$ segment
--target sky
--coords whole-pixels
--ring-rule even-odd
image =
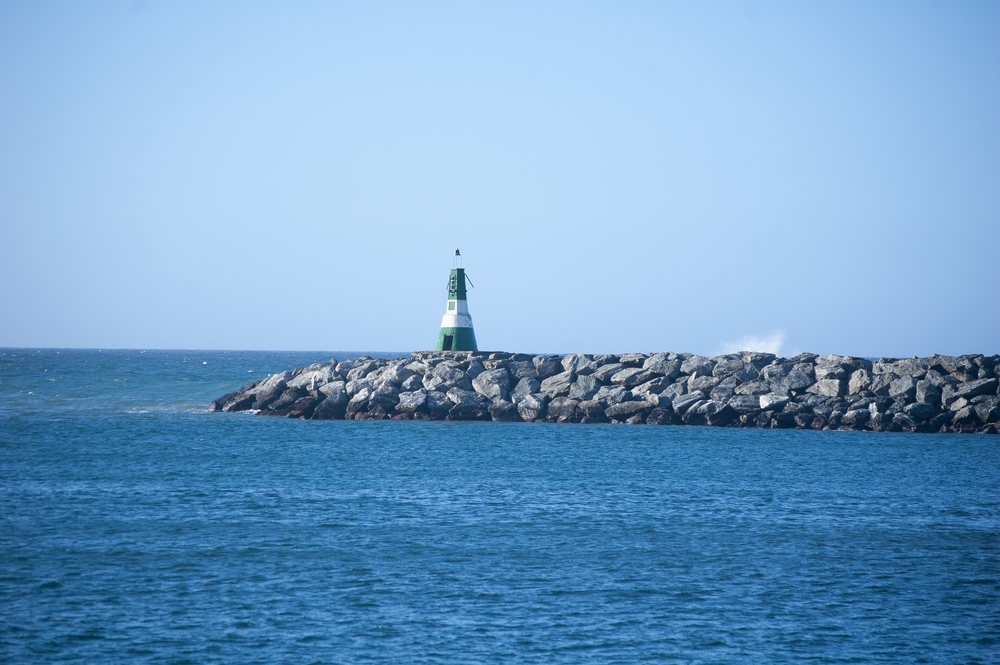
[[[457,246],[473,284],[468,300],[481,349],[557,353],[686,352],[714,354],[750,346],[789,355],[802,351],[891,357],[1000,352],[1000,2],[454,2],[20,2],[0,1],[0,347],[47,347],[408,351],[432,348],[445,307],[447,278]]]

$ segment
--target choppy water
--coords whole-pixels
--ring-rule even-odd
[[[624,426],[411,422],[310,422],[204,412],[208,400],[255,376],[327,358],[322,354],[186,352],[7,351],[0,351],[0,662],[612,662],[751,663],[774,662],[1000,662],[1000,451],[996,437]]]

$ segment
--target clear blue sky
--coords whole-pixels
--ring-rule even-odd
[[[0,6],[0,346],[362,350],[409,350],[432,347],[444,307],[452,251],[461,246],[472,281],[470,306],[481,348],[539,352],[720,351],[748,336],[783,336],[782,350],[897,356],[1000,351],[1000,2],[380,3],[3,2]]]

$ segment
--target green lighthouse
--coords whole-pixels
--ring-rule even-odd
[[[443,317],[436,347],[437,351],[478,351],[471,317],[468,311],[466,288],[466,276],[464,270],[461,266],[461,255],[459,249],[455,249],[454,267],[451,272],[448,284],[448,296],[446,312]]]

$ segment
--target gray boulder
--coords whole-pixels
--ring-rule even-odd
[[[770,383],[766,381],[758,379],[750,382],[744,383],[736,387],[735,394],[742,395],[760,395],[772,392],[772,387]]]
[[[916,403],[909,404],[904,408],[904,412],[916,422],[920,422],[929,420],[938,413],[938,409],[934,405],[926,403],[914,402]]]
[[[485,366],[481,360],[477,358],[474,358],[470,360],[468,369],[466,370],[466,374],[470,380],[473,380],[486,370]]]
[[[350,398],[346,410],[345,417],[352,420],[356,414],[366,410],[368,400],[372,392],[369,387],[362,388]]]
[[[608,418],[612,420],[623,421],[637,414],[647,414],[653,409],[652,405],[644,401],[625,401],[614,404],[605,409],[605,413]]]
[[[427,411],[434,417],[439,418],[444,417],[454,405],[444,392],[437,391],[427,391],[426,406]]]
[[[655,374],[664,376],[668,383],[674,382],[680,375],[681,361],[671,354],[663,353],[650,355],[643,363],[643,369],[649,370]]]
[[[263,409],[276,400],[284,391],[288,382],[292,377],[290,372],[283,372],[268,377],[256,388],[255,401],[253,407],[255,409]]]
[[[821,379],[807,389],[807,392],[820,395],[836,397],[844,394],[844,381],[837,379]]]
[[[766,366],[760,370],[759,377],[766,382],[772,382],[780,380],[787,376],[792,370],[793,366],[789,363],[777,363]]]
[[[347,381],[356,381],[365,377],[369,374],[379,369],[379,363],[375,360],[369,360],[364,362],[363,362],[349,371],[346,376]]]
[[[594,399],[580,401],[577,406],[577,411],[582,422],[586,423],[591,422],[606,422],[607,418],[605,411],[607,404]]]
[[[561,372],[541,381],[541,392],[551,398],[568,395],[570,389],[575,378],[573,372]]]
[[[610,382],[612,376],[621,370],[625,369],[625,365],[618,363],[609,363],[598,367],[591,375],[599,382],[603,384]]]
[[[644,399],[646,395],[653,394],[660,394],[668,385],[666,377],[657,377],[636,386],[631,390],[631,394],[635,397]]]
[[[628,399],[630,395],[630,391],[620,386],[602,386],[594,396],[593,399],[603,402],[606,406],[610,404],[615,404]]]
[[[490,415],[494,421],[505,422],[521,421],[522,419],[515,404],[505,400],[500,400],[490,404],[488,408]]]
[[[705,401],[705,394],[699,391],[698,392],[690,393],[680,396],[672,400],[672,404],[674,411],[678,416],[682,416],[692,405],[701,401]]]
[[[427,393],[421,389],[416,391],[400,393],[398,397],[399,401],[396,407],[396,411],[402,413],[412,413],[425,411],[427,407]]]
[[[401,383],[400,387],[401,391],[408,392],[416,391],[422,389],[422,375],[420,375],[415,373]]]
[[[312,413],[311,419],[318,420],[338,420],[344,418],[349,400],[347,394],[342,390],[336,390],[327,395],[315,408]]]
[[[917,381],[911,376],[905,375],[891,381],[889,387],[889,396],[895,400],[900,401],[913,401],[915,397]]]
[[[655,374],[647,370],[637,367],[629,367],[615,373],[611,378],[611,382],[616,385],[621,385],[628,388],[634,387],[655,377]]]
[[[600,388],[596,380],[590,375],[578,376],[570,388],[568,395],[570,399],[581,401],[588,400],[594,397]]]
[[[516,404],[529,395],[540,392],[540,382],[534,378],[525,377],[520,380],[511,394],[511,400]]]
[[[711,376],[714,368],[714,364],[709,358],[693,355],[683,361],[681,365],[681,373],[689,375],[696,375]]]
[[[647,417],[646,422],[649,425],[671,425],[675,423],[676,419],[671,408],[667,407],[657,407],[652,410]]]
[[[472,390],[472,384],[465,372],[455,363],[448,361],[439,364],[425,374],[422,381],[422,385],[428,392],[439,390],[445,392],[451,388],[456,387],[466,390]]]
[[[563,372],[562,366],[558,359],[554,358],[549,358],[538,356],[533,359],[536,371],[536,378],[542,381],[557,374]]]
[[[669,398],[674,399],[687,393],[687,380],[682,380],[672,384],[663,390],[660,394]]]
[[[872,381],[872,375],[865,369],[858,369],[852,373],[848,385],[848,390],[849,394],[856,394],[868,389]]]
[[[506,369],[496,369],[481,372],[472,381],[474,390],[489,399],[494,401],[501,400],[508,400],[510,389],[510,377]]]
[[[996,378],[989,378],[961,383],[953,387],[946,385],[942,391],[942,399],[945,405],[949,406],[956,400],[960,398],[968,399],[980,395],[996,394],[998,382]]]
[[[446,396],[453,404],[457,405],[470,406],[476,408],[480,407],[485,400],[483,396],[477,392],[463,389],[455,387],[448,390]]]
[[[579,376],[582,375],[587,375],[593,372],[597,367],[593,360],[587,356],[582,354],[568,354],[562,358],[561,365],[564,371],[572,372]]]
[[[941,392],[937,385],[926,379],[924,379],[916,382],[915,394],[915,398],[918,403],[930,404],[936,407],[941,404]]]
[[[740,414],[745,414],[754,413],[761,410],[760,397],[752,395],[735,395],[728,400],[728,405]]]
[[[556,397],[548,404],[546,420],[562,423],[565,422],[573,422],[577,416],[577,409],[578,401],[565,397]]]
[[[547,397],[541,394],[533,394],[526,397],[517,404],[518,412],[522,419],[527,422],[540,420],[544,418],[548,401]]]
[[[400,388],[407,379],[415,376],[415,372],[409,369],[403,364],[393,364],[388,367],[382,372],[381,377],[382,381],[387,381]]]
[[[1000,423],[1000,397],[988,395],[974,398],[974,408],[978,418],[984,424]]]
[[[702,391],[706,393],[716,386],[722,379],[708,375],[702,375],[698,374],[691,377],[688,382],[688,392]]]
[[[814,375],[817,381],[830,379],[843,380],[848,377],[848,372],[844,365],[839,364],[818,364],[815,366]]]
[[[534,362],[529,361],[509,361],[507,364],[508,371],[514,380],[519,381],[525,378],[537,378],[535,366]]]

